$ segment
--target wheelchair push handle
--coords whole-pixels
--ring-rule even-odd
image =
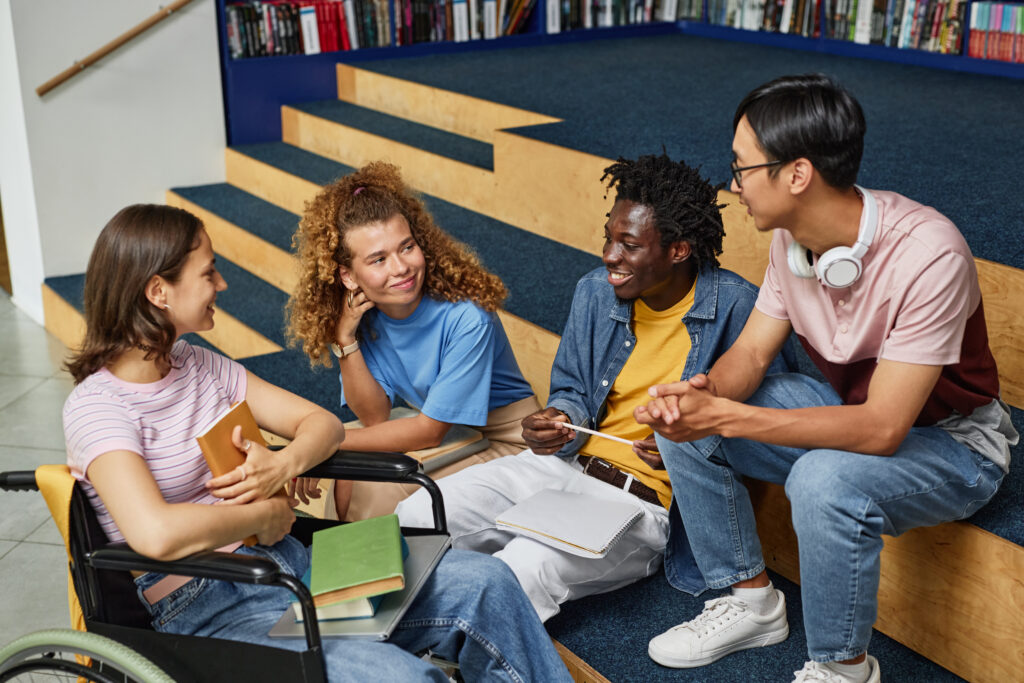
[[[18,471],[0,472],[0,489],[7,491],[38,491],[38,485],[37,485],[34,471],[28,470],[26,471]]]

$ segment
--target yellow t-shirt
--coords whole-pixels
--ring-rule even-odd
[[[633,350],[611,388],[606,401],[607,412],[597,428],[601,431],[633,441],[643,439],[653,434],[650,426],[638,424],[633,417],[634,408],[647,403],[650,398],[647,391],[651,385],[679,381],[691,347],[690,337],[681,319],[690,309],[694,301],[695,284],[686,296],[671,308],[661,311],[652,310],[639,299],[634,302],[633,328],[637,341]],[[668,474],[665,470],[654,470],[633,453],[629,446],[598,437],[590,437],[581,449],[580,453],[603,459],[655,490],[664,507],[669,507],[672,492]]]

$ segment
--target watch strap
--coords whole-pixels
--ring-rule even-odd
[[[340,359],[352,354],[360,348],[358,340],[344,347],[339,347],[339,345],[331,342],[330,347],[333,354]]]

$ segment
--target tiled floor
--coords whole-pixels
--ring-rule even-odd
[[[60,369],[65,347],[11,303],[6,293],[0,291],[0,471],[33,469],[40,464],[65,462],[61,421],[61,406],[73,386],[69,376]],[[66,595],[66,555],[59,535],[39,494],[0,491],[0,646],[30,631],[52,627],[67,627],[69,623]]]

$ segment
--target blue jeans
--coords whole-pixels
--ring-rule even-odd
[[[944,430],[932,427],[912,429],[896,453],[888,457],[825,449],[806,450],[714,436],[690,443],[676,443],[656,437],[697,564],[709,588],[724,588],[759,574],[765,568],[752,506],[741,476],[782,484],[791,503],[793,525],[799,540],[801,590],[810,659],[820,662],[846,660],[866,652],[876,615],[882,533],[895,536],[911,529],[969,517],[995,494],[1005,474],[998,466],[950,437]],[[831,387],[800,374],[769,375],[747,404],[765,407],[788,408],[839,405],[841,401]]]
[[[433,680],[447,683],[447,678],[440,670],[412,654],[428,649],[440,656],[459,663],[464,678],[470,681],[571,681],[569,674],[515,577],[504,563],[483,554],[452,550],[445,555],[388,641],[380,642],[329,637],[322,640],[330,682],[378,680],[405,681]],[[267,634],[288,606],[291,593],[283,588],[195,579],[148,608],[153,617],[153,626],[157,631],[231,639],[291,650],[305,650],[305,639],[270,638]],[[272,558],[287,572],[301,577],[309,563],[309,550],[290,535],[274,546],[243,546],[234,552]],[[148,573],[135,581],[141,593],[163,576]]]

